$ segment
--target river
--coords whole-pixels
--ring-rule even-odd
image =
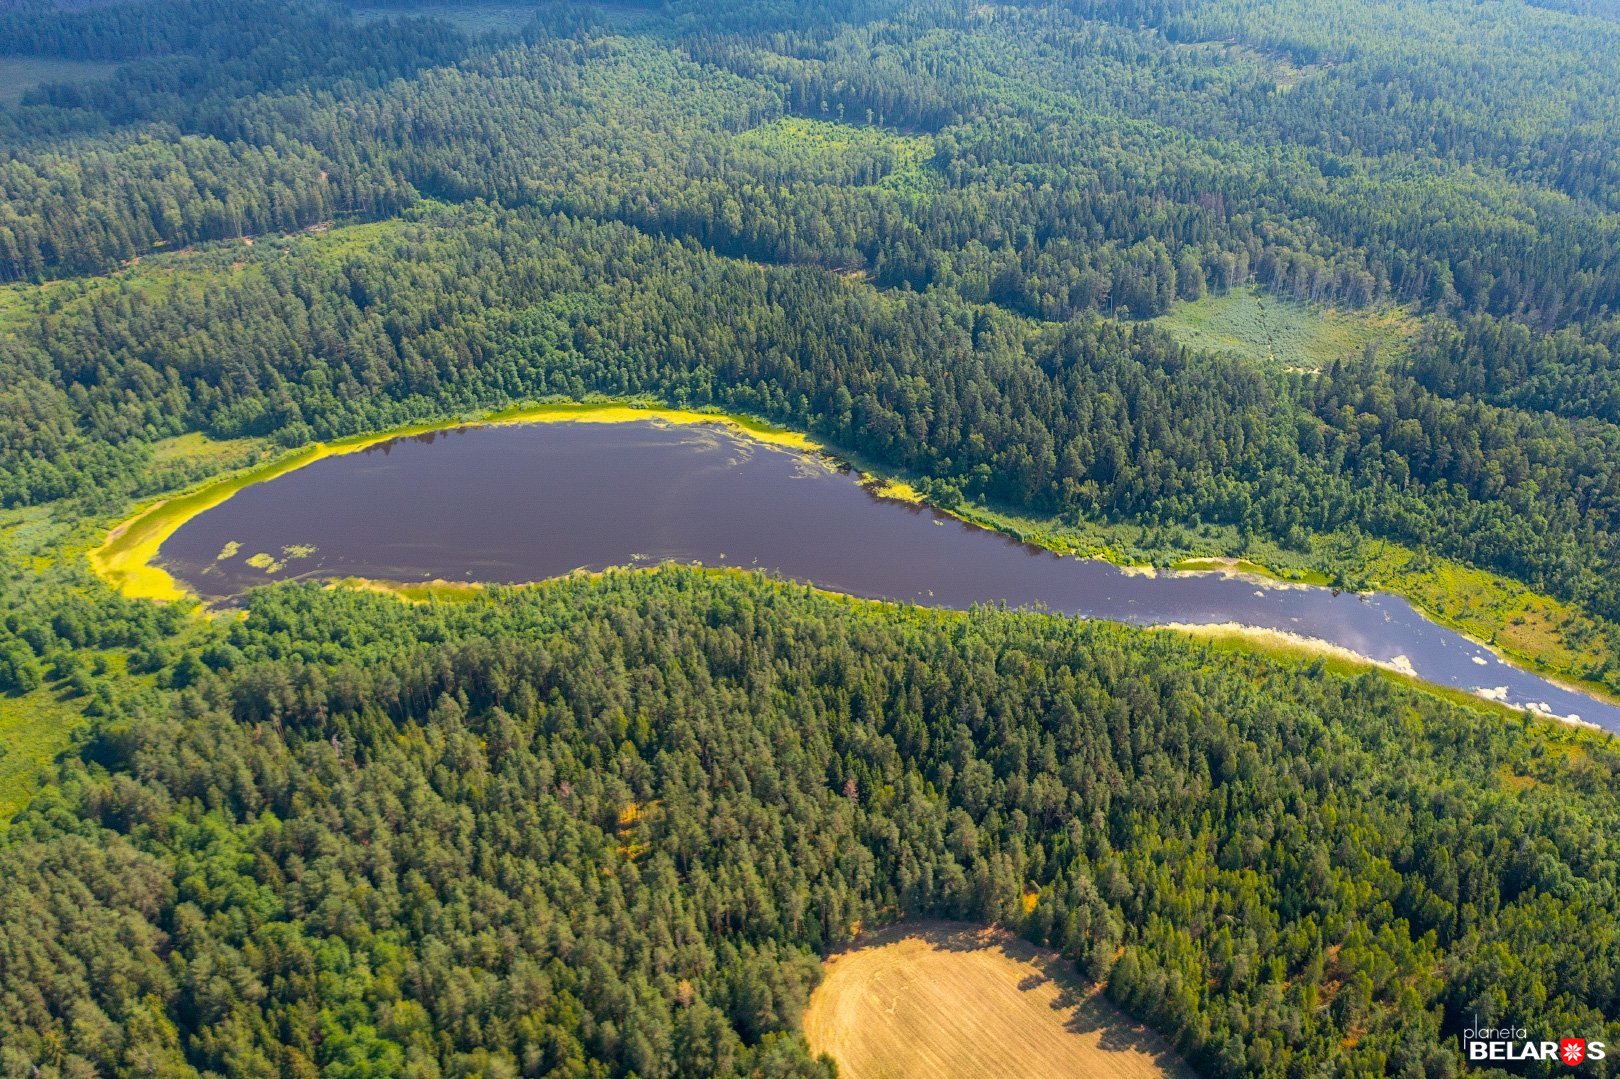
[[[768,446],[718,426],[678,427],[634,421],[610,424],[547,423],[465,428],[391,440],[360,452],[327,458],[244,490],[182,525],[159,550],[162,564],[206,598],[225,601],[269,580],[351,577],[404,581],[438,580],[504,583],[540,580],[584,569],[680,562],[755,568],[851,595],[955,608],[994,602],[1144,625],[1242,625],[1318,640],[1440,684],[1620,732],[1620,708],[1506,662],[1481,645],[1434,623],[1397,595],[1364,596],[1215,573],[1136,573],[1098,561],[1059,556],[924,507],[877,497],[855,475],[802,452]]]

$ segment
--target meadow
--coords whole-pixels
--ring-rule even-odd
[[[0,56],[0,105],[16,105],[27,91],[46,83],[80,83],[106,77],[116,70],[117,64],[30,56]]]
[[[1193,302],[1181,301],[1152,322],[1187,347],[1219,352],[1233,352],[1264,365],[1291,371],[1320,371],[1335,361],[1356,356],[1372,345],[1387,361],[1415,334],[1419,322],[1409,311],[1396,307],[1348,310],[1287,300],[1251,287],[1206,296]]]

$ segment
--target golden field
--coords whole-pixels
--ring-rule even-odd
[[[903,923],[862,938],[856,946],[827,958],[824,980],[812,995],[803,1028],[813,1052],[833,1057],[842,1076],[858,1079],[906,1079],[926,1077],[997,1077],[1116,1076],[1125,1079],[1191,1075],[1162,1038],[1124,1016],[1055,953],[1036,947],[1004,931],[963,923]]]

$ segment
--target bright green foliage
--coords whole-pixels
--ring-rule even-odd
[[[298,0],[0,4],[0,64],[95,63],[0,110],[0,587],[0,810],[52,779],[0,841],[0,1073],[824,1075],[794,1031],[821,952],[864,922],[907,913],[1000,920],[1058,947],[1211,1074],[1456,1074],[1455,1032],[1472,1018],[1620,1039],[1615,750],[1600,739],[1441,702],[1404,687],[1099,626],[990,613],[950,616],[835,602],[760,582],[673,572],[441,603],[273,587],[240,623],[110,597],[75,560],[104,518],[271,449],[555,397],[638,396],[771,418],[908,480],[930,498],[1064,535],[1173,555],[1181,532],[1218,538],[1222,552],[1398,576],[1467,624],[1474,595],[1521,629],[1510,643],[1620,686],[1620,154],[1620,23],[1596,0],[1148,0],[541,4],[519,17],[480,3],[425,19]],[[1515,580],[1561,599],[1503,606]]]
[[[1241,289],[1179,303],[1154,323],[1190,348],[1208,351],[1233,351],[1253,361],[1296,373],[1317,372],[1337,361],[1354,360],[1370,349],[1387,362],[1406,351],[1407,339],[1417,330],[1417,322],[1399,310],[1342,311],[1280,298],[1254,289]]]
[[[256,595],[249,618],[222,632],[233,660],[145,718],[104,721],[59,793],[41,797],[0,842],[0,1063],[42,1060],[121,1071],[169,1054],[200,1068],[245,1075],[428,1073],[432,1068],[649,1075],[735,1074],[774,1062],[780,1074],[816,1074],[794,1030],[824,949],[848,938],[853,924],[904,914],[1001,921],[1060,949],[1207,1072],[1455,1071],[1455,1031],[1472,1015],[1620,1039],[1612,1023],[1620,953],[1615,750],[1599,738],[1444,703],[1371,674],[1346,677],[1103,624],[988,612],[960,616],[833,600],[751,577],[668,570],[496,594],[472,603],[418,607],[363,593],[285,587]]]

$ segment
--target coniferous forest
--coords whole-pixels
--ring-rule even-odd
[[[0,0],[0,1075],[830,1076],[799,1028],[823,956],[865,928],[912,916],[997,923],[1053,949],[1203,1075],[1470,1075],[1458,1034],[1478,1022],[1609,1041],[1616,1051],[1579,1073],[1612,1075],[1620,1050],[1620,757],[1611,738],[1338,661],[1022,611],[947,612],[842,599],[757,575],[666,567],[429,600],[289,582],[256,590],[237,612],[127,598],[94,573],[87,555],[139,506],[313,443],[550,400],[624,399],[746,415],[799,431],[945,508],[1146,553],[1250,557],[1352,589],[1382,582],[1546,671],[1620,694],[1620,12],[1607,0],[1010,0],[329,3],[324,0]],[[1241,302],[1263,313],[1247,347],[1209,347],[1176,328]],[[1287,358],[1272,318],[1373,329],[1321,356]]]

